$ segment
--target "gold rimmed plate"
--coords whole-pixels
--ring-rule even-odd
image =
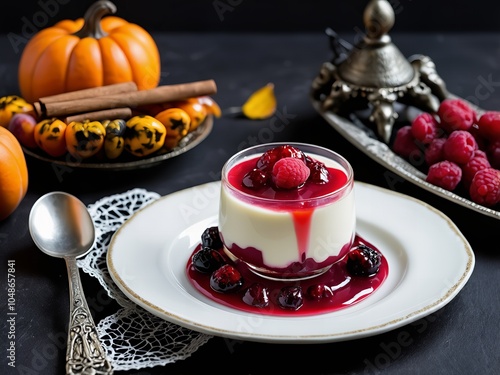
[[[376,292],[356,305],[330,313],[307,316],[272,316],[246,312],[220,304],[206,297],[193,287],[186,272],[186,265],[205,228],[217,224],[220,182],[216,181],[179,191],[162,197],[135,213],[114,234],[107,251],[107,264],[112,279],[127,297],[132,301],[158,317],[199,332],[225,337],[252,341],[282,343],[316,343],[348,340],[370,336],[398,328],[417,320],[442,308],[454,298],[466,284],[474,269],[475,257],[470,245],[452,221],[442,213],[423,202],[395,192],[356,181],[355,190],[357,213],[357,232],[364,238],[382,251],[389,265],[388,278]],[[407,221],[409,211],[416,220]]]

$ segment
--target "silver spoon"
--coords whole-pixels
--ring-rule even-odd
[[[70,318],[68,334],[66,361],[66,374],[112,374],[113,370],[100,343],[93,319],[84,296],[83,290],[75,258],[89,252],[95,240],[95,229],[91,216],[83,203],[77,198],[67,193],[55,191],[44,195],[37,200],[31,210],[29,217],[29,230],[32,238],[38,248],[43,252],[51,256],[64,258],[67,266],[70,292]]]

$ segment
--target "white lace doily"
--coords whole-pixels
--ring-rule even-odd
[[[115,370],[127,370],[164,365],[187,358],[212,337],[208,335],[195,332],[164,320],[148,312],[128,299],[113,282],[107,268],[106,257],[108,246],[115,231],[136,211],[159,198],[159,194],[140,189],[134,189],[127,192],[104,198],[87,207],[94,221],[96,232],[96,240],[93,248],[85,257],[77,261],[78,266],[85,272],[98,280],[111,298],[115,299],[121,308],[113,314],[101,320],[97,325],[97,330],[109,359],[112,363]]]

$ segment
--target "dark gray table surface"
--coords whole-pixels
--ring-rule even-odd
[[[30,237],[27,224],[30,207],[42,194],[55,190],[62,190],[76,195],[87,205],[103,197],[140,187],[164,195],[213,180],[227,158],[245,145],[274,141],[299,141],[317,144],[333,149],[347,157],[353,166],[357,180],[387,188],[386,170],[346,141],[315,112],[308,99],[310,85],[322,62],[330,58],[326,36],[320,32],[311,34],[153,34],[162,53],[162,85],[214,78],[219,92],[213,97],[223,109],[241,105],[251,92],[269,82],[275,83],[279,112],[286,115],[288,124],[279,131],[272,130],[269,120],[252,121],[228,115],[216,120],[213,130],[205,141],[189,152],[147,169],[109,173],[75,170],[58,179],[51,166],[28,158],[29,192],[13,215],[0,223],[0,241],[2,308],[0,374],[62,374],[64,370],[65,348],[54,348],[50,334],[66,331],[68,322],[68,284],[64,261],[46,256],[37,250]],[[181,374],[204,373],[239,374],[305,373],[310,374],[496,374],[500,366],[500,292],[500,270],[499,221],[468,210],[436,196],[406,181],[393,185],[395,190],[427,202],[451,218],[469,241],[475,253],[476,265],[470,280],[456,298],[439,311],[417,322],[383,334],[351,341],[310,345],[257,343],[213,338],[187,359],[167,366],[127,372],[131,374]],[[421,52],[432,57],[451,91],[459,96],[476,99],[483,108],[500,109],[500,34],[394,34],[392,38],[406,56]],[[7,316],[5,310],[8,260],[16,260],[16,369],[6,366]],[[18,94],[16,73],[19,55],[4,34],[0,39],[0,95]],[[115,304],[104,296],[97,281],[82,273],[85,294],[90,298],[99,298],[99,303],[92,303],[96,322],[114,310]],[[411,339],[400,342],[402,335]],[[408,216],[408,226],[415,219]]]

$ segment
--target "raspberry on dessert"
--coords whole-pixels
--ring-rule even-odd
[[[193,266],[198,272],[207,273],[213,272],[225,263],[224,259],[218,251],[212,248],[208,247],[203,247],[194,253],[191,260]]]
[[[432,184],[443,188],[450,191],[454,190],[460,182],[462,177],[462,171],[460,167],[456,164],[448,160],[444,160],[430,166],[426,179],[426,181]]]
[[[474,176],[471,183],[469,191],[472,201],[479,204],[490,207],[494,206],[500,202],[500,171],[493,168],[486,168],[477,172]]]
[[[272,174],[273,180],[276,186],[276,187],[284,189],[292,189],[297,188],[304,184],[310,175],[310,171],[306,164],[300,159],[290,157],[286,157],[277,161],[273,167]]]
[[[417,157],[421,154],[421,152],[418,146],[415,142],[415,138],[413,136],[410,125],[401,127],[397,132],[392,146],[394,152],[404,158]]]
[[[437,114],[440,120],[440,127],[448,133],[450,133],[456,130],[462,130],[466,131],[469,130],[476,120],[476,113],[467,103],[459,99],[447,99],[440,103]]]
[[[472,135],[468,132],[464,130],[456,130],[451,133],[443,146],[443,154],[445,159],[449,161],[453,162],[457,164],[465,164],[471,159],[478,147],[477,143]]]
[[[300,286],[285,286],[279,291],[278,300],[279,306],[285,309],[298,310],[303,304],[302,290]]]
[[[479,134],[488,140],[493,141],[500,140],[500,111],[489,111],[481,115],[477,122],[478,130]]]
[[[352,249],[347,256],[347,260],[346,267],[349,273],[356,276],[373,276],[379,271],[381,263],[381,254],[376,250],[371,248],[364,244],[360,244]]]
[[[433,139],[437,136],[438,123],[435,117],[429,113],[420,113],[412,122],[411,127],[411,131],[414,138],[424,144],[430,144]]]
[[[245,175],[242,180],[242,184],[246,187],[252,189],[260,189],[268,185],[270,178],[269,172],[261,170],[257,168],[254,168]]]
[[[306,295],[312,299],[315,300],[329,299],[329,298],[333,297],[333,293],[332,289],[328,286],[324,284],[314,284],[309,286],[307,290]]]
[[[427,164],[429,166],[438,162],[444,160],[443,148],[446,138],[435,138],[426,148],[424,153],[424,157]]]
[[[256,164],[256,168],[263,170],[271,171],[277,161],[283,158],[288,157],[300,159],[305,162],[305,154],[300,150],[292,146],[288,145],[282,145],[271,149],[265,152],[259,159]]]
[[[466,188],[469,188],[471,182],[474,176],[478,171],[486,168],[490,168],[491,166],[484,152],[480,150],[476,150],[474,155],[467,163],[462,166],[462,182]]]
[[[329,182],[330,176],[329,172],[324,163],[315,160],[308,156],[306,156],[306,164],[310,171],[309,181],[318,184],[325,184]]]
[[[201,236],[201,243],[203,247],[207,247],[218,250],[222,248],[223,244],[220,236],[219,229],[217,226],[213,226],[215,227],[210,227],[205,229]]]
[[[233,266],[229,264],[224,264],[213,272],[210,278],[210,285],[213,290],[217,292],[227,292],[234,291],[240,288],[243,284],[243,279],[239,271]]]
[[[243,302],[251,306],[262,307],[266,307],[269,303],[269,292],[268,288],[257,282],[251,285],[246,289],[242,298]]]

